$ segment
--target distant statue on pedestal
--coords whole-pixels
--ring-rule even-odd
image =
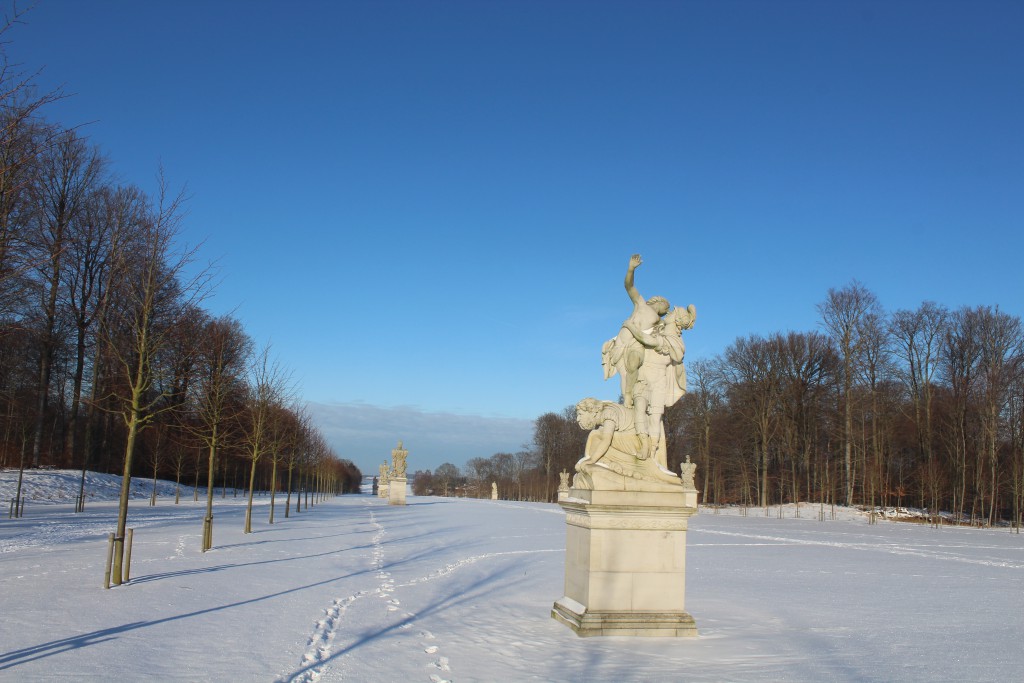
[[[378,496],[383,498],[388,496],[390,477],[390,471],[386,461],[379,466]]]
[[[681,471],[681,477],[684,489],[696,491],[695,480],[696,463],[692,463],[688,455],[686,461],[680,465]]]
[[[394,473],[393,478],[406,478],[406,459],[409,452],[403,448],[403,443],[400,439],[398,443],[397,448],[392,450],[392,468]]]
[[[403,443],[400,439],[396,448],[392,450],[392,465],[389,480],[389,485],[388,496],[390,505],[399,505],[404,506],[406,503],[406,486],[407,482],[406,473],[406,462],[408,451],[403,448]]]
[[[569,473],[564,470],[559,473],[560,480],[557,492],[557,500],[560,501],[568,497],[570,489],[569,480]]]

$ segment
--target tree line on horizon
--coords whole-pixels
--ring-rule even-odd
[[[81,468],[83,475],[78,508],[86,504],[85,470],[123,474],[117,538],[123,544],[130,477],[147,475],[157,477],[178,481],[191,476],[197,488],[203,474],[208,496],[202,549],[212,546],[213,488],[241,482],[250,490],[245,530],[250,532],[253,489],[287,492],[286,515],[294,492],[315,496],[358,491],[361,474],[352,462],[337,457],[305,411],[287,372],[271,358],[269,346],[258,349],[235,316],[210,314],[202,305],[212,290],[210,269],[196,264],[197,249],[180,243],[185,193],[170,191],[160,171],[155,194],[113,179],[108,158],[77,129],[46,120],[45,106],[64,97],[61,92],[39,94],[30,75],[10,64],[0,44],[0,467]],[[17,14],[0,27],[0,40],[21,15]]]
[[[830,290],[819,306],[820,330],[754,334],[736,339],[720,356],[688,363],[689,392],[665,413],[669,467],[675,472],[687,456],[698,463],[697,480],[703,504],[765,506],[790,503],[860,506],[873,512],[902,506],[923,509],[931,523],[948,522],[989,526],[1008,522],[1019,531],[1024,513],[1024,336],[1020,318],[988,305],[951,309],[927,300],[914,310],[885,311],[876,295],[856,280],[844,287]],[[575,423],[575,407],[537,417],[531,446],[518,453],[471,459],[462,469],[448,462],[433,472],[416,472],[413,490],[443,495],[490,496],[489,481],[496,481],[503,499],[555,501],[560,471],[572,472],[588,437]]]

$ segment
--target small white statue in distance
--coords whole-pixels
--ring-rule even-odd
[[[498,490],[496,482],[492,482],[491,499],[494,500],[498,500]]]
[[[403,443],[400,439],[398,443],[397,448],[392,450],[392,466],[394,474],[392,478],[406,478],[406,459],[409,452],[403,448]]]
[[[684,489],[689,490],[696,491],[695,482],[695,477],[696,463],[691,462],[689,455],[688,455],[685,462],[680,464],[681,476]]]

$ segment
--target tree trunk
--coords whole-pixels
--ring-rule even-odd
[[[80,482],[80,488],[78,497],[76,503],[76,513],[84,512],[85,502],[85,482],[87,470],[89,449],[87,444],[83,451],[83,461]]]
[[[257,459],[254,457],[251,461],[251,466],[249,479],[248,498],[245,518],[244,533],[251,533],[251,525],[252,507],[254,488],[254,483],[256,472]]]
[[[214,484],[216,462],[217,440],[216,432],[209,442],[208,461],[208,475],[207,498],[206,513],[204,518],[202,548],[203,553],[213,547],[212,546],[213,508]]]
[[[292,485],[293,465],[289,464],[288,468],[287,491],[285,514],[286,520],[290,515],[290,503],[292,491]]]
[[[157,463],[158,462],[154,461],[152,483],[152,491],[151,495],[150,506],[155,506],[157,498],[157,482],[158,470]]]
[[[119,510],[114,542],[114,556],[112,572],[112,585],[122,585],[122,567],[127,514],[130,492],[131,470],[135,444],[140,424],[140,419],[137,413],[137,398],[129,420],[121,488],[119,498]]]
[[[270,503],[269,524],[274,524],[275,501],[276,497],[276,488],[277,484],[276,480],[277,466],[277,459],[275,458],[272,462],[272,467],[270,487],[270,494],[271,498]]]
[[[16,493],[14,501],[14,517],[20,517],[21,500],[25,462],[25,453],[27,445],[27,438],[23,438],[19,465],[19,474],[16,489]]]

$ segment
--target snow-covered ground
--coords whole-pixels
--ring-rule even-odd
[[[144,499],[133,503],[128,522],[135,530],[131,583],[108,591],[102,588],[107,533],[113,530],[116,503],[94,499],[76,516],[71,503],[28,503],[23,520],[0,519],[0,680],[408,681],[1017,681],[1024,666],[1024,537],[1005,530],[958,529],[889,522],[871,525],[855,512],[842,510],[838,520],[817,521],[817,508],[803,507],[801,517],[704,511],[690,522],[686,603],[702,634],[696,639],[579,638],[549,616],[551,604],[563,591],[564,515],[556,505],[413,497],[401,508],[366,495],[338,497],[268,526],[268,498],[258,498],[253,534],[243,534],[244,497],[216,498],[214,550],[199,553],[203,502],[193,503],[190,489],[179,506],[165,493],[154,508]],[[0,495],[10,498],[12,472],[0,474]]]

